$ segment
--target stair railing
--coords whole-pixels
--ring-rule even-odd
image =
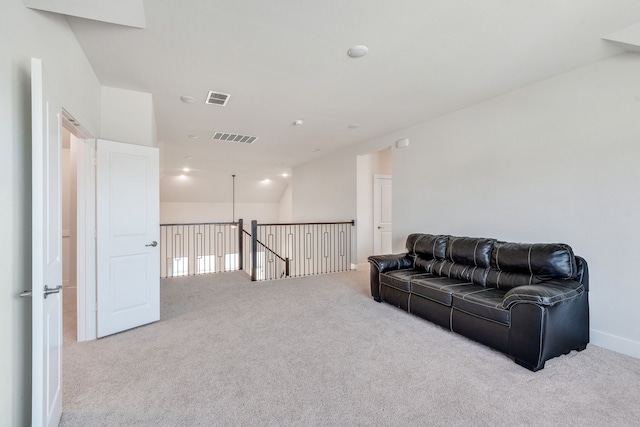
[[[255,220],[251,222],[251,233],[245,231],[243,219],[233,222],[172,224],[161,224],[160,231],[161,277],[170,277],[243,270],[250,274],[251,280],[257,281],[322,274],[351,270],[355,267],[352,263],[354,221],[305,223],[260,224]]]
[[[237,222],[160,224],[160,242],[161,274],[162,278],[242,270],[243,266],[243,242],[241,230],[244,223],[241,219]]]
[[[334,222],[300,223],[258,224],[254,219],[251,224],[251,234],[252,238],[251,249],[251,280],[269,280],[284,277],[295,277],[329,273],[352,270],[355,266],[351,263],[353,227],[356,221]]]

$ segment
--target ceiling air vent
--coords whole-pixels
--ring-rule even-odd
[[[208,104],[223,106],[227,106],[226,105],[230,96],[229,94],[220,93],[218,92],[210,91],[206,99],[205,103]]]
[[[236,143],[241,143],[252,144],[259,138],[255,136],[250,136],[232,133],[216,132],[212,137],[213,140],[217,140]]]

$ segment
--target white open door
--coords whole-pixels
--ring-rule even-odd
[[[57,426],[61,417],[62,407],[62,248],[61,173],[60,108],[56,109],[49,100],[44,82],[42,61],[38,59],[31,59],[32,96],[32,301],[32,427]]]
[[[374,255],[381,254],[388,254],[392,252],[392,180],[391,176],[385,175],[374,175],[374,195],[373,199],[374,209]]]
[[[97,149],[97,336],[102,337],[159,320],[160,314],[160,281],[159,248],[157,243],[159,239],[159,157],[157,148],[102,140],[97,140]]]

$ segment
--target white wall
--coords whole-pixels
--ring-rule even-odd
[[[102,86],[101,101],[102,139],[117,141],[148,146],[157,147],[156,126],[152,95],[148,93]]]
[[[355,154],[349,155],[340,152],[294,168],[292,176],[293,214],[293,221],[298,222],[348,221],[356,218],[356,186],[357,167]]]
[[[531,242],[559,241],[570,244],[578,254],[586,258],[590,268],[591,342],[640,358],[640,313],[635,307],[640,299],[640,279],[636,265],[640,255],[640,193],[635,189],[640,182],[640,55],[629,53],[614,57],[541,82],[411,128],[406,129],[296,168],[294,172],[294,214],[300,217],[310,216],[328,206],[326,213],[352,216],[357,211],[351,202],[357,199],[355,181],[336,185],[335,181],[352,180],[352,165],[358,152],[390,144],[401,138],[411,138],[408,149],[393,149],[393,186],[394,250],[402,251],[407,234],[421,232],[493,237],[505,240]],[[295,200],[301,192],[319,194],[318,202],[308,197],[302,204]]]
[[[207,203],[185,202],[160,202],[160,223],[165,224],[188,223],[223,222],[230,222],[232,219],[232,203]],[[279,215],[280,207],[278,203],[236,203],[235,210],[235,220],[242,218],[245,222],[244,226],[246,230],[250,230],[250,224],[251,220],[256,220],[260,223],[275,223],[279,222]]]
[[[280,200],[279,209],[279,223],[289,223],[293,222],[293,201],[292,186],[290,183],[285,190]]]
[[[30,286],[31,169],[30,162],[31,115],[30,108],[30,57],[42,58],[46,83],[52,90],[55,108],[63,106],[93,134],[100,135],[100,85],[64,17],[26,9],[20,0],[3,0],[0,16],[0,118],[0,168],[2,174],[0,181],[0,199],[7,203],[0,211],[0,220],[3,225],[0,237],[3,243],[0,247],[0,269],[5,279],[0,287],[0,333],[3,343],[0,347],[0,426],[25,426],[30,424],[31,390],[31,319],[30,299],[19,298],[18,294]]]
[[[408,150],[397,150],[394,157],[395,180],[400,184],[394,188],[394,235],[398,243],[409,232],[417,230],[486,236],[515,241],[559,241],[571,244],[576,253],[587,258],[591,272],[591,316],[592,342],[640,357],[640,314],[635,308],[640,292],[637,264],[640,236],[640,193],[635,190],[640,181],[640,54],[627,54],[601,62],[508,94],[477,106],[441,118],[406,132],[413,144]],[[425,191],[427,183],[435,183],[435,191]],[[424,168],[426,158],[436,159]]]

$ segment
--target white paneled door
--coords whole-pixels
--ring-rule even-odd
[[[388,254],[392,252],[392,177],[385,175],[374,175],[374,195],[373,199],[374,209],[374,254]]]
[[[31,59],[32,109],[32,326],[32,427],[58,426],[62,411],[62,259],[61,165],[60,116],[61,110],[52,103],[46,88],[42,61],[38,59]]]
[[[97,140],[97,149],[97,336],[102,337],[159,320],[160,313],[159,278],[160,269],[159,260],[159,160],[157,148],[103,140]]]

